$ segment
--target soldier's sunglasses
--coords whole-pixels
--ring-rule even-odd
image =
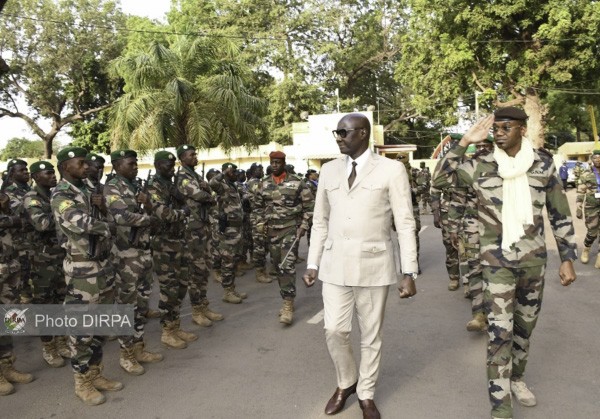
[[[350,131],[352,131],[364,129],[365,128],[359,127],[360,128],[342,129],[332,130],[333,137],[337,139],[338,135],[341,138],[346,138],[346,137]]]
[[[520,124],[516,125],[513,125],[505,124],[503,125],[493,125],[491,131],[494,133],[501,131],[508,134],[513,128],[517,128],[522,126]]]

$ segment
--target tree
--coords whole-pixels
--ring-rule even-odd
[[[44,157],[45,146],[42,140],[30,140],[26,138],[11,138],[7,143],[4,149],[0,150],[0,160],[6,160],[14,158],[36,158],[40,159]]]
[[[46,157],[51,157],[53,140],[64,127],[74,122],[83,121],[109,106],[120,92],[118,81],[108,76],[108,63],[119,55],[123,47],[123,42],[116,28],[124,25],[124,17],[113,1],[103,0],[25,0],[9,2],[3,12],[2,29],[0,33],[0,51],[8,66],[7,74],[0,79],[0,118],[7,117],[23,119],[35,134],[44,141]],[[42,121],[49,122],[50,128],[45,130]]]
[[[500,0],[476,2],[465,0],[409,0],[407,5],[410,9],[407,34],[402,37],[402,56],[396,67],[396,80],[410,91],[410,100],[420,112],[448,123],[456,122],[455,112],[459,99],[472,104],[476,90],[483,92],[481,105],[496,107],[521,105],[529,116],[528,135],[537,147],[543,144],[548,108],[545,102],[549,90],[557,87],[571,85],[594,78],[599,67],[597,51],[600,28],[600,3],[587,0],[564,1],[560,0]]]

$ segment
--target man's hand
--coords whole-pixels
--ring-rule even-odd
[[[307,269],[304,274],[302,278],[307,288],[313,286],[316,281],[317,277],[317,270],[313,269]]]
[[[582,209],[583,208],[579,207],[576,210],[576,216],[578,219],[582,219],[583,218],[583,214]]]
[[[0,210],[5,213],[8,213],[10,199],[8,195],[2,192],[0,192]]]
[[[476,122],[463,136],[460,141],[459,145],[466,147],[471,144],[476,144],[482,142],[486,139],[489,134],[489,132],[493,125],[494,121],[494,115],[490,114]]]
[[[137,203],[142,203],[147,214],[151,214],[152,206],[150,195],[143,192],[139,192],[136,198]]]
[[[408,298],[414,296],[417,292],[415,283],[413,277],[410,275],[404,275],[402,279],[398,288],[400,298]]]
[[[441,224],[440,213],[439,209],[435,209],[437,210],[433,210],[433,218],[434,226],[437,228],[441,228]]]
[[[576,280],[576,274],[573,265],[572,261],[568,260],[561,263],[559,270],[560,281],[563,286],[568,286]]]
[[[457,233],[453,232],[451,232],[449,236],[451,245],[454,249],[459,250],[459,237]]]
[[[297,230],[296,238],[299,240],[305,235],[306,231],[304,228],[300,227]]]
[[[106,202],[104,196],[101,194],[92,194],[91,197],[91,204],[97,207],[104,216],[106,216],[108,211],[107,212]]]

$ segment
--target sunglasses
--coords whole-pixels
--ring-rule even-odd
[[[365,128],[360,127],[359,128],[343,129],[333,130],[332,133],[335,139],[336,137],[336,140],[338,136],[341,138],[346,138],[348,134],[350,131],[354,131],[363,129]]]
[[[505,133],[509,133],[513,128],[518,128],[522,126],[520,125],[513,125],[505,124],[501,126],[495,125],[493,125],[491,131],[494,133],[501,131]]]

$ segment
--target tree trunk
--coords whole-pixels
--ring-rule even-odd
[[[46,134],[43,138],[45,150],[45,157],[46,159],[50,159],[52,157],[53,153],[53,140],[57,134],[58,132],[59,131],[51,130],[51,132]]]
[[[528,89],[523,107],[528,116],[527,127],[527,132],[526,136],[532,141],[534,148],[542,148],[544,144],[545,125],[544,121],[548,111],[546,106],[542,104],[540,99],[536,92],[531,89]]]

